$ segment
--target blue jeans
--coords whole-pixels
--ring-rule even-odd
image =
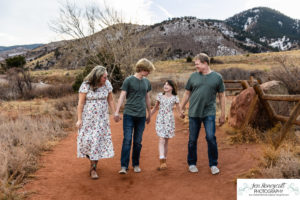
[[[197,142],[199,134],[201,127],[201,123],[203,122],[205,128],[207,145],[208,146],[208,150],[209,166],[217,166],[218,162],[218,152],[217,143],[215,135],[215,115],[211,116],[208,116],[203,118],[197,117],[189,117],[189,134],[188,151],[187,162],[188,160],[188,165],[196,165],[197,161]]]
[[[121,167],[126,167],[124,168],[128,169],[130,154],[132,139],[132,134],[133,136],[133,143],[132,162],[132,166],[139,166],[140,153],[141,151],[142,146],[141,141],[142,143],[142,137],[145,126],[146,117],[137,117],[129,115],[124,114],[123,117],[123,132],[124,136],[123,141],[121,155]]]

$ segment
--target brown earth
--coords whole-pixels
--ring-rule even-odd
[[[216,134],[219,148],[219,166],[221,173],[217,175],[211,175],[208,165],[207,148],[204,129],[202,128],[199,138],[198,149],[198,161],[197,166],[200,173],[193,174],[189,172],[186,160],[187,154],[188,130],[188,125],[176,117],[176,136],[170,140],[167,164],[168,164],[168,169],[164,171],[158,171],[158,138],[155,132],[155,118],[152,118],[152,122],[146,126],[143,138],[140,165],[142,172],[138,174],[134,173],[131,166],[127,175],[119,175],[118,171],[120,168],[120,155],[122,143],[122,122],[116,123],[111,119],[112,137],[116,156],[114,158],[101,160],[99,162],[98,173],[100,177],[98,180],[91,180],[89,176],[89,161],[86,159],[78,159],[76,156],[76,133],[73,133],[59,143],[52,151],[45,153],[42,157],[40,162],[42,166],[35,174],[36,178],[31,181],[25,186],[25,190],[33,192],[29,199],[40,199],[44,200],[49,199],[72,199],[76,200],[93,199],[101,199],[105,200],[114,199],[133,199],[137,200],[141,199],[146,200],[150,199],[165,200],[184,199],[227,200],[236,199],[236,178],[240,175],[247,172],[258,163],[256,157],[259,152],[257,145],[251,145],[247,144],[239,145],[229,145],[226,141],[227,136],[221,128],[217,128]]]

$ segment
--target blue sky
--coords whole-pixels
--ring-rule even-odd
[[[117,10],[121,11],[125,17],[135,22],[142,24],[153,24],[173,17],[194,16],[200,19],[218,19],[223,20],[245,10],[255,7],[262,6],[273,8],[288,16],[296,19],[300,19],[300,14],[299,10],[300,4],[299,0],[215,0],[105,0]],[[20,44],[47,43],[54,41],[63,39],[65,37],[58,35],[50,30],[48,25],[50,21],[55,19],[58,15],[59,6],[61,2],[65,2],[65,0],[0,0],[0,46],[7,46]],[[104,0],[68,0],[82,5],[88,2],[95,2],[102,6]]]

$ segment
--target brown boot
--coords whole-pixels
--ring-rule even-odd
[[[168,169],[167,168],[166,159],[160,159],[160,165],[159,169],[162,170]]]

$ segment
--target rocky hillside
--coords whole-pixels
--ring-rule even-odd
[[[237,44],[235,40],[228,37],[228,35],[232,35],[232,31],[230,27],[226,25],[226,23],[219,21],[214,22],[205,20],[201,20],[194,17],[185,17],[181,18],[175,18],[149,27],[144,30],[145,34],[143,36],[145,43],[150,45],[154,57],[159,57],[163,51],[165,53],[164,58],[169,59],[180,58],[194,55],[200,52],[205,52],[211,56],[232,55],[240,54],[245,51]]]
[[[258,7],[240,13],[232,17],[225,20],[226,23],[233,28],[236,33],[235,38],[245,44],[245,46],[254,47],[262,47],[256,49],[257,52],[269,50],[286,50],[295,49],[300,47],[300,20],[293,19],[275,10],[269,8],[263,7]]]
[[[29,45],[24,45],[6,46],[0,46],[0,61],[6,59],[6,58],[15,56],[20,55],[24,55],[29,51],[43,45],[44,44],[31,44]]]
[[[276,11],[268,8],[260,7],[247,10],[223,21],[217,20],[203,20],[192,17],[175,18],[158,23],[151,26],[126,24],[125,29],[131,30],[131,41],[127,41],[127,44],[134,44],[139,37],[138,43],[134,48],[138,48],[143,49],[141,56],[149,58],[162,60],[169,59],[185,58],[188,56],[193,56],[200,52],[205,52],[211,56],[234,55],[250,52],[254,53],[259,52],[288,50],[293,49],[298,49],[300,46],[300,21],[292,19]],[[42,69],[46,69],[53,66],[60,68],[70,68],[74,69],[79,67],[84,66],[88,63],[88,57],[98,52],[103,46],[103,36],[108,35],[109,40],[115,40],[115,37],[121,38],[125,35],[121,31],[113,36],[109,34],[109,28],[91,36],[93,43],[88,49],[83,40],[64,41],[47,44],[26,53],[27,66],[31,68]],[[129,53],[125,52],[124,56]]]

